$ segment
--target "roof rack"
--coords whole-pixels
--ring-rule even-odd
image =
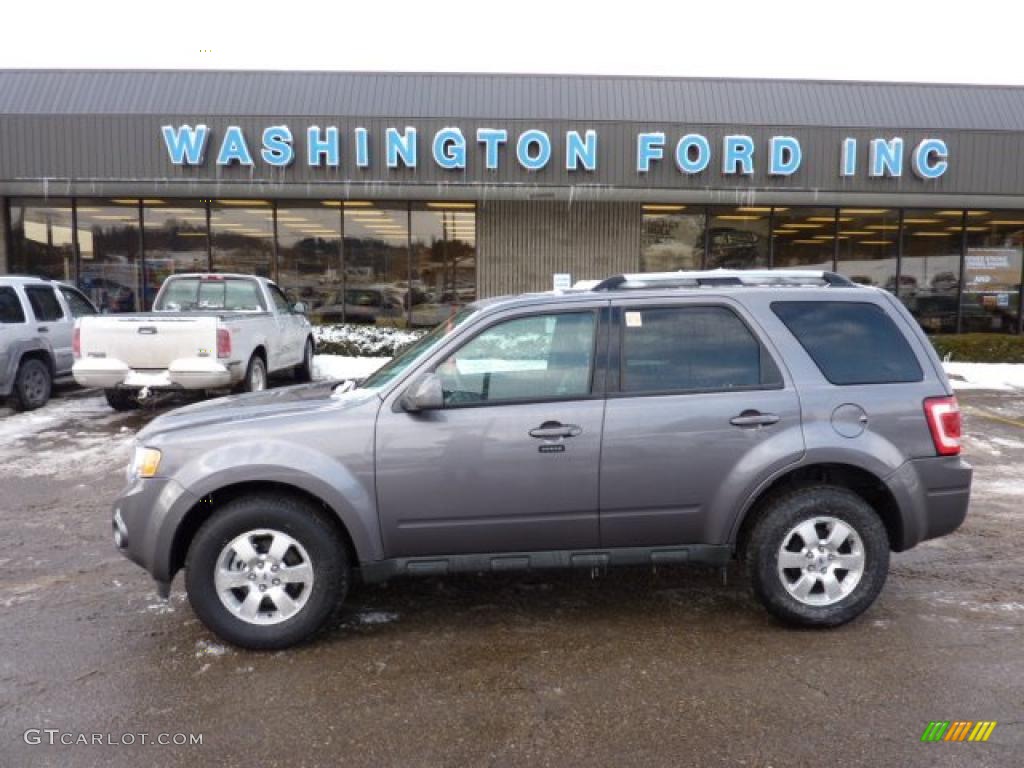
[[[779,287],[800,287],[804,286],[833,287],[858,287],[847,278],[831,271],[811,270],[737,270],[715,269],[717,270],[622,274],[609,277],[595,284],[590,290],[596,291],[733,286],[754,287],[772,286]]]

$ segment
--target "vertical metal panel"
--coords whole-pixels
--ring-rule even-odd
[[[4,274],[9,273],[11,240],[9,206],[9,200],[4,197],[0,197],[0,274]]]
[[[573,280],[598,279],[615,273],[638,270],[641,216],[639,205],[634,203],[567,203],[547,201],[490,201],[477,208],[477,244],[478,294],[483,297],[528,291],[550,290],[554,273],[571,273]]]

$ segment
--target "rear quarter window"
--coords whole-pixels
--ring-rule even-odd
[[[9,324],[24,323],[26,320],[25,315],[18,296],[14,289],[8,286],[2,286],[0,289],[0,323]]]
[[[890,316],[878,305],[860,302],[795,302],[772,302],[772,310],[793,334],[829,382],[836,385],[852,385],[917,382],[923,380],[923,372],[911,347]]]

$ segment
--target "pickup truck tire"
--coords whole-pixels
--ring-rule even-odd
[[[186,588],[193,610],[208,629],[234,645],[257,650],[280,649],[306,641],[327,625],[340,608],[350,584],[350,568],[346,547],[322,509],[300,497],[277,493],[262,493],[237,497],[218,509],[198,530],[189,547],[186,563]]]
[[[32,357],[22,360],[16,374],[12,391],[13,404],[17,410],[26,411],[38,409],[47,403],[51,396],[53,381],[51,370],[45,362],[36,357]]]
[[[247,366],[245,376],[240,385],[240,391],[245,392],[256,392],[265,390],[267,387],[267,374],[266,363],[260,354],[254,353],[250,359]]]
[[[823,485],[801,488],[771,500],[754,525],[747,546],[747,569],[754,594],[770,613],[788,623],[802,626],[834,627],[854,619],[872,604],[882,589],[888,572],[890,548],[886,529],[878,514],[861,496],[846,488]]]
[[[297,381],[302,382],[310,382],[313,378],[313,367],[314,347],[313,338],[308,338],[305,344],[302,364],[295,368],[295,376]]]
[[[117,389],[105,389],[104,394],[107,402],[110,407],[117,411],[127,411],[139,409],[141,406],[135,393],[131,390]]]

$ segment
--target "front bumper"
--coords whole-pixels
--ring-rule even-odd
[[[902,535],[898,551],[908,549],[923,541],[952,533],[965,521],[969,506],[973,469],[961,456],[924,458],[908,461],[886,479],[886,483],[896,499],[902,513]]]
[[[175,537],[181,520],[198,499],[173,480],[166,478],[134,479],[116,500],[112,509],[112,524],[115,547],[122,554],[146,570],[162,585],[169,584],[174,575],[173,550]]]
[[[123,388],[140,389],[184,389],[189,390],[226,388],[232,384],[234,377],[230,368],[226,365],[207,358],[185,358],[173,361],[166,370],[134,370],[122,361],[110,358],[87,358],[75,362],[72,372],[76,382],[83,386],[107,389]]]

